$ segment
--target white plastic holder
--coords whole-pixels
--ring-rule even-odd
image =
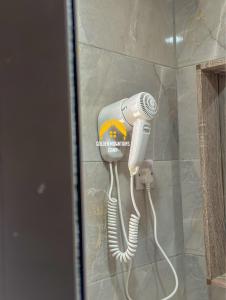
[[[139,168],[139,170],[137,174],[135,176],[135,184],[136,190],[144,190],[145,188],[145,184],[146,182],[150,183],[151,187],[153,188],[154,179],[153,166],[153,160],[147,160],[143,161]]]

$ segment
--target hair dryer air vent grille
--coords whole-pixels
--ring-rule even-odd
[[[143,112],[144,113],[151,119],[155,118],[154,117],[157,113],[158,109],[157,104],[155,100],[150,94],[146,93],[141,93],[140,100],[140,106]]]

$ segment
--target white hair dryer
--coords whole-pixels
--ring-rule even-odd
[[[127,132],[132,132],[131,144],[128,165],[131,174],[134,175],[138,172],[140,164],[143,162],[151,130],[150,121],[154,118],[158,111],[157,104],[153,96],[145,92],[141,92],[129,98],[123,99],[105,107],[100,111],[98,119],[98,128],[100,134],[101,127],[106,121],[113,120],[117,120],[124,124]],[[127,147],[109,146],[104,147],[100,147],[101,154],[104,160],[110,162],[116,161],[121,159],[124,155],[125,151],[123,150]],[[103,137],[103,141],[108,142],[112,141],[112,138],[107,131]]]
[[[136,175],[144,160],[146,150],[151,129],[150,122],[156,115],[158,110],[157,104],[152,95],[142,92],[129,98],[123,99],[105,107],[100,112],[98,118],[98,125],[99,139],[104,142],[100,149],[103,160],[108,161],[110,169],[110,188],[108,194],[108,238],[109,250],[114,257],[122,262],[128,263],[135,255],[138,245],[138,240],[139,224],[141,216],[135,201],[134,192],[134,175]],[[127,132],[132,132],[130,152],[129,154],[128,165],[130,172],[130,190],[133,207],[135,213],[131,213],[128,229],[128,234],[127,236],[122,210],[117,163],[117,161],[123,158],[125,151],[123,145],[114,144],[115,141],[120,140],[117,134],[118,130],[126,140]],[[178,287],[178,276],[172,264],[164,250],[159,243],[157,235],[157,222],[156,215],[150,191],[151,181],[151,175],[149,168],[144,182],[154,217],[154,238],[160,251],[168,263],[174,275],[175,281],[175,289],[166,297],[161,300],[171,299],[177,291]],[[127,245],[126,249],[121,250],[119,241],[118,218],[118,213],[120,219],[123,235]],[[114,164],[118,199],[112,196],[114,181],[113,166],[112,161]],[[129,270],[126,288],[127,299],[132,299],[129,294],[128,287],[130,272]]]

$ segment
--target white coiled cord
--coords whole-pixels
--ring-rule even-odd
[[[140,218],[140,214],[135,202],[133,187],[134,176],[131,176],[130,183],[130,188],[132,201],[134,209],[137,214],[131,214],[129,222],[129,230],[127,244],[127,248],[125,251],[121,251],[119,246],[118,221],[118,204],[119,204],[120,216],[122,218],[121,201],[118,203],[117,199],[112,197],[112,193],[114,180],[113,172],[112,163],[110,163],[110,187],[108,195],[109,200],[108,203],[108,241],[109,247],[113,257],[120,260],[120,262],[125,262],[125,263],[129,262],[134,255],[135,255],[138,244],[138,231]],[[124,226],[122,226],[124,231],[124,235],[126,235]],[[116,175],[116,182],[118,179]],[[116,166],[116,172],[117,170],[117,164]]]
[[[120,190],[118,174],[117,163],[115,163],[115,169],[116,183],[118,196],[118,200],[112,197],[112,193],[114,181],[112,163],[110,163],[110,187],[108,197],[109,198],[108,205],[108,237],[109,247],[112,254],[115,258],[120,260],[121,262],[130,263],[128,273],[126,285],[126,295],[128,300],[132,300],[132,298],[130,297],[128,288],[132,265],[132,258],[135,254],[137,248],[138,242],[138,230],[140,218],[140,214],[135,202],[134,193],[134,176],[132,175],[130,179],[130,187],[131,197],[133,205],[136,215],[132,214],[131,215],[129,223],[129,239],[127,236],[122,210]],[[161,300],[168,300],[172,298],[176,293],[179,285],[178,278],[177,274],[170,260],[158,241],[157,228],[157,219],[155,210],[150,191],[150,184],[146,182],[146,188],[152,211],[154,220],[154,238],[157,245],[160,251],[168,263],[174,275],[175,281],[175,287],[173,291],[166,297]],[[118,208],[119,210],[120,220],[124,238],[127,244],[127,250],[123,252],[120,250],[118,240]]]
[[[117,190],[118,198],[119,213],[121,225],[122,230],[124,239],[126,241],[127,247],[128,245],[128,240],[125,225],[125,223],[122,210],[121,197],[119,179],[117,165],[117,161],[115,164],[115,173]],[[125,291],[127,299],[128,300],[133,300],[130,295],[129,290],[129,282],[131,274],[132,268],[132,258],[129,263],[128,271],[125,286]]]

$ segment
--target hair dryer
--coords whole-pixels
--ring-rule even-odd
[[[139,224],[141,216],[134,197],[134,175],[136,175],[144,160],[146,150],[151,129],[150,122],[155,116],[158,110],[157,104],[152,95],[142,92],[129,98],[123,99],[105,107],[100,112],[98,118],[98,124],[99,140],[103,142],[100,149],[103,160],[108,161],[110,169],[110,188],[108,194],[108,226],[107,224],[109,250],[115,259],[128,263],[135,255],[138,245]],[[128,165],[130,172],[130,188],[131,198],[134,210],[129,219],[128,234],[127,234],[122,210],[119,179],[117,165],[117,161],[123,158],[124,154],[124,149],[123,144],[117,143],[120,139],[118,131],[125,141],[128,132],[132,132],[130,152],[129,154]],[[154,218],[154,239],[160,251],[168,263],[174,275],[175,281],[175,289],[166,297],[162,298],[162,300],[170,299],[174,296],[178,289],[178,277],[176,271],[164,250],[158,241],[157,230],[157,223],[156,214],[150,192],[151,183],[153,179],[151,175],[151,171],[148,167],[146,174],[144,184],[145,184]],[[118,221],[118,214],[120,220],[123,236],[126,243],[126,249],[120,249]],[[114,175],[112,162],[115,162],[114,166],[116,183],[118,198],[113,197]],[[128,299],[132,299],[129,294],[128,286],[129,282],[129,278],[131,271],[131,263],[130,265],[126,287],[126,295]]]
[[[130,150],[128,162],[128,166],[131,174],[134,175],[138,172],[140,164],[143,162],[151,130],[150,121],[154,118],[158,111],[157,104],[153,96],[145,92],[141,92],[129,98],[123,99],[105,107],[99,113],[98,121],[99,139],[101,129],[107,122],[114,127],[115,126],[117,131],[121,131],[114,120],[120,121],[129,133],[132,132]],[[102,158],[106,161],[111,162],[119,160],[124,156],[126,147],[115,145],[111,146],[110,143],[104,143],[107,145],[100,148]],[[106,142],[110,142],[119,138],[115,135],[112,137],[107,129],[102,138]],[[109,129],[106,125],[105,127]]]

